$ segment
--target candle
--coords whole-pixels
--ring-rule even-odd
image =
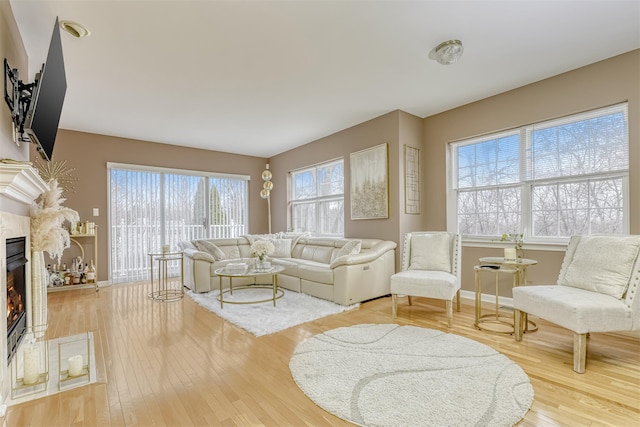
[[[505,261],[515,261],[517,257],[515,248],[505,248],[504,251],[504,257]]]
[[[30,385],[34,384],[38,381],[40,372],[40,351],[38,347],[34,345],[26,345],[23,354],[23,381],[25,385]]]
[[[83,359],[82,355],[76,355],[68,358],[68,367],[69,365],[68,372],[69,376],[74,377],[82,375],[83,365]]]
[[[162,250],[163,253],[167,253],[170,252],[170,245],[163,245]]]

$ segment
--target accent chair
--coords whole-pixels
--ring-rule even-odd
[[[615,332],[640,330],[640,298],[638,294],[640,286],[640,235],[596,235],[592,236],[573,236],[568,245],[556,285],[521,286],[513,289],[513,306],[515,310],[515,340],[522,341],[523,330],[527,315],[533,315],[573,331],[573,370],[578,373],[584,373],[586,368],[587,340],[591,332]]]
[[[457,311],[460,311],[460,290],[461,284],[460,261],[460,236],[454,233],[442,232],[414,232],[405,234],[402,256],[402,271],[390,276],[390,288],[392,296],[392,316],[397,318],[398,297],[404,295],[408,297],[409,305],[412,305],[412,297],[422,297],[446,300],[447,325],[451,328],[453,316],[453,298],[457,299]]]

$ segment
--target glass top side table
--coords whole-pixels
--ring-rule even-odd
[[[480,264],[474,267],[476,291],[475,312],[475,319],[474,326],[479,329],[497,333],[514,334],[515,321],[513,312],[505,312],[500,310],[499,297],[499,278],[501,274],[512,274],[512,287],[526,285],[527,281],[527,273],[528,267],[536,265],[539,261],[531,259],[521,258],[514,261],[510,260],[506,260],[502,257],[483,257],[479,259]],[[495,277],[495,306],[491,313],[487,314],[482,314],[482,280],[481,276],[486,273],[493,273]],[[525,318],[526,332],[533,332],[537,330],[537,325]]]
[[[151,286],[151,292],[147,295],[151,299],[163,302],[176,301],[184,297],[184,260],[182,252],[163,252],[161,253],[149,253],[149,262]],[[154,273],[154,263],[157,263],[158,270],[157,279]]]

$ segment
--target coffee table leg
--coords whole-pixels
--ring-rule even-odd
[[[220,304],[221,310],[223,307],[223,283],[222,285],[223,278],[221,275],[219,278],[219,294]]]
[[[277,286],[277,274],[273,274],[272,277],[273,298],[273,303],[274,307],[276,306],[276,302]]]

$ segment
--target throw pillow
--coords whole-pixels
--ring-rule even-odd
[[[350,240],[341,247],[338,251],[334,252],[333,257],[332,255],[331,262],[332,262],[336,259],[345,256],[354,255],[360,253],[361,249],[362,241],[360,240]]]
[[[633,266],[640,251],[640,244],[636,237],[626,237],[614,238],[603,236],[583,236],[576,247],[573,257],[563,277],[559,281],[560,285],[579,288],[612,296],[619,299],[623,297],[629,284]]]
[[[272,243],[274,247],[274,252],[270,256],[277,258],[291,258],[292,239],[277,238],[279,239],[267,239]]]
[[[226,259],[226,256],[222,250],[209,240],[196,240],[192,242],[196,248],[200,251],[208,253],[216,260],[222,260]]]
[[[450,243],[450,237],[448,233],[434,233],[430,234],[412,234],[410,244],[410,261],[409,270],[426,270],[451,272]]]

